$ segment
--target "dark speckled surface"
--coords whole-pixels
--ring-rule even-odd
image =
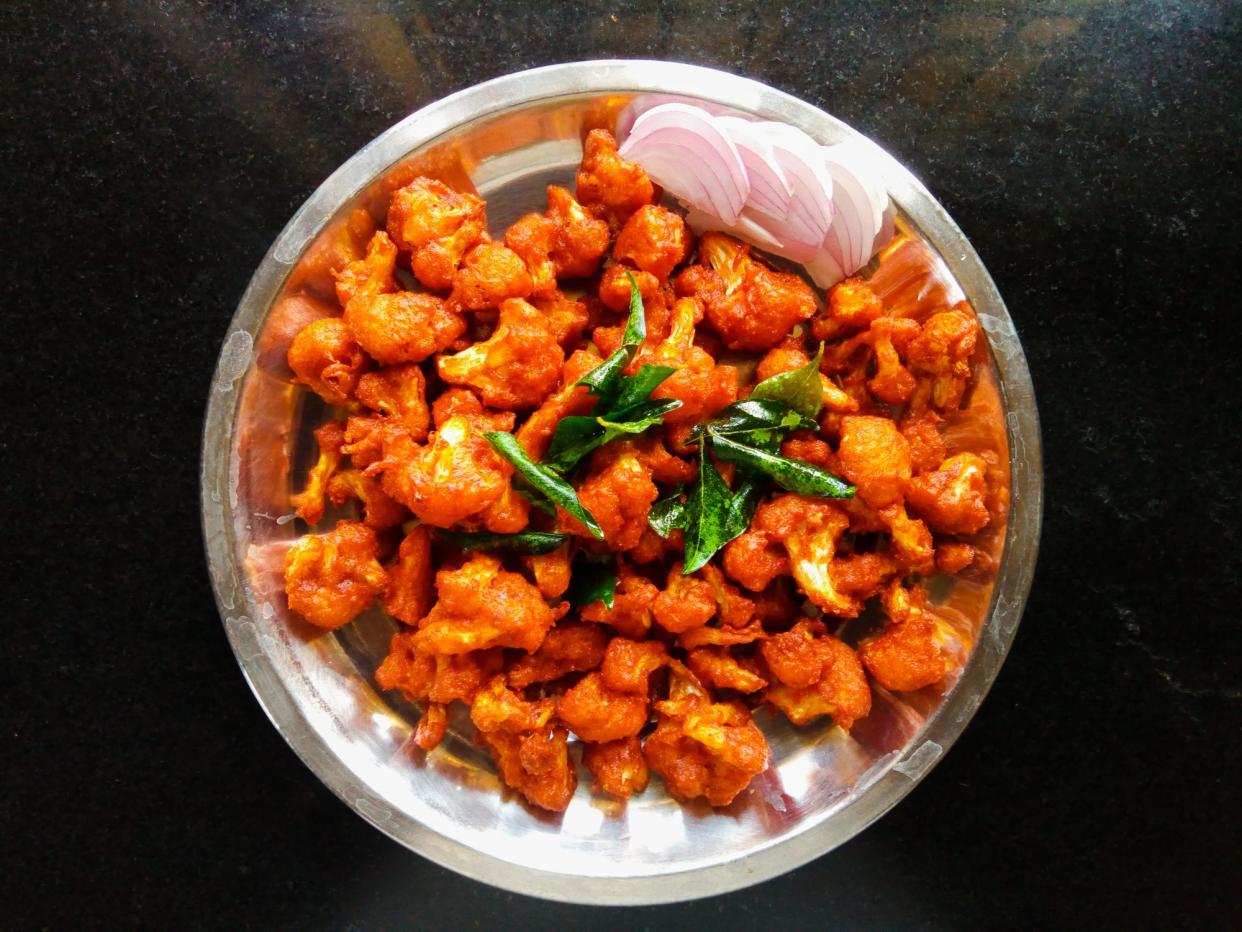
[[[1240,6],[1227,3],[987,2],[802,5],[719,3],[318,3],[291,11],[268,3],[24,3],[0,2],[4,193],[0,394],[5,400],[3,701],[0,705],[0,927],[691,928],[1238,927],[1238,891],[1242,753],[1238,441],[1239,339]],[[265,720],[238,672],[215,614],[201,553],[196,490],[199,427],[211,371],[233,307],[267,246],[300,202],[347,156],[411,109],[483,78],[554,61],[627,55],[695,60],[758,77],[820,105],[878,139],[922,177],[972,239],[1006,298],[1029,354],[1044,425],[1048,504],[1040,565],[1026,620],[992,694],[954,750],[898,808],[853,842],[790,875],[746,891],[685,906],[609,911],[553,905],[495,891],[439,869],[382,837],[320,787]]]

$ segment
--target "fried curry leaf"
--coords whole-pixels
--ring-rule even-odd
[[[699,444],[699,471],[698,480],[690,491],[686,504],[687,525],[685,531],[683,574],[687,575],[702,567],[730,540],[726,524],[732,494],[707,452],[707,444]]]
[[[604,443],[622,434],[638,434],[662,422],[664,415],[681,407],[683,403],[678,399],[647,400],[633,407],[622,417],[610,414],[596,418],[597,423],[605,429],[606,434]]]
[[[782,488],[795,493],[840,499],[853,497],[855,490],[854,486],[820,468],[799,460],[788,458],[736,442],[731,438],[712,435],[712,448],[721,459],[747,469],[767,476]]]
[[[724,530],[728,540],[732,540],[748,529],[763,490],[761,484],[752,478],[742,479],[737,489],[733,492],[726,511]]]
[[[594,416],[573,415],[562,418],[558,423],[547,452],[541,461],[541,465],[565,473],[571,469],[584,457],[604,442],[605,429]]]
[[[782,402],[771,400],[756,399],[752,398],[726,405],[709,423],[696,425],[689,436],[697,438],[707,431],[717,435],[747,434],[754,431],[765,430],[771,431],[818,430],[818,424],[815,420],[800,413]]]
[[[615,351],[600,365],[582,377],[576,384],[587,386],[591,395],[603,399],[613,399],[621,390],[621,377],[646,337],[645,313],[640,294],[632,274],[626,272],[630,287],[629,313],[620,348]]]
[[[769,400],[778,402],[809,418],[815,417],[823,405],[823,387],[819,370],[824,348],[821,342],[818,352],[807,364],[797,369],[771,376],[756,385],[749,396],[751,400]]]
[[[648,401],[650,394],[675,371],[674,367],[643,364],[634,376],[626,376],[621,379],[618,394],[609,406],[607,414],[612,419],[629,419],[628,411]]]
[[[618,578],[611,558],[601,559],[579,551],[571,566],[571,583],[564,597],[572,605],[582,607],[601,601],[609,611],[613,608]]]
[[[568,535],[553,533],[528,531],[512,534],[504,534],[480,532],[462,532],[447,530],[436,530],[436,536],[464,550],[502,551],[526,554],[545,554],[554,550],[568,539]]]
[[[687,503],[682,500],[683,484],[678,484],[669,496],[654,503],[648,512],[648,525],[662,538],[667,539],[675,529],[685,530],[688,523]]]
[[[590,534],[597,539],[602,539],[604,534],[594,516],[581,504],[573,487],[554,471],[533,462],[513,435],[506,432],[489,432],[485,436],[494,449],[508,460],[531,487],[553,504],[559,506],[585,526]]]

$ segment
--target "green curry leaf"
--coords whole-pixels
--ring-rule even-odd
[[[770,478],[782,488],[795,493],[840,499],[853,497],[855,490],[854,486],[820,468],[799,460],[788,458],[739,443],[731,438],[712,435],[712,448],[721,459]]]
[[[569,538],[563,534],[528,531],[512,534],[504,534],[480,532],[463,532],[447,530],[436,530],[436,536],[464,550],[502,551],[527,554],[546,554],[556,549]]]
[[[751,392],[750,399],[776,401],[809,418],[814,418],[819,412],[823,403],[823,387],[819,370],[824,348],[822,342],[815,357],[802,367],[772,376],[757,384]]]
[[[551,503],[560,507],[585,526],[590,534],[599,540],[605,535],[594,517],[581,503],[573,487],[554,471],[533,462],[513,434],[505,432],[489,432],[485,436],[494,449],[508,460],[530,485],[534,489]]]

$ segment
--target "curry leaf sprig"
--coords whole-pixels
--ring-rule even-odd
[[[531,460],[523,447],[513,434],[505,432],[488,432],[485,436],[494,449],[512,464],[533,491],[553,505],[561,507],[584,526],[594,538],[603,539],[603,531],[594,517],[581,503],[573,487],[561,476],[552,470]]]
[[[569,538],[566,534],[532,531],[525,531],[509,534],[482,532],[466,532],[438,529],[435,533],[437,537],[446,541],[463,550],[497,551],[537,555],[550,553],[566,542]]]
[[[819,373],[821,350],[803,367],[771,377],[756,385],[748,399],[727,406],[712,420],[695,428],[690,436],[699,443],[699,466],[697,480],[683,500],[681,487],[651,507],[648,523],[659,535],[666,538],[676,529],[684,530],[685,548],[683,572],[689,574],[705,565],[713,555],[748,528],[766,479],[793,493],[834,498],[850,498],[855,487],[817,466],[779,455],[780,441],[792,430],[818,428],[815,419],[822,405],[823,391]],[[738,484],[731,490],[713,462],[712,456],[737,467]]]
[[[637,435],[662,422],[664,416],[682,405],[677,399],[651,399],[650,394],[676,370],[672,367],[645,364],[632,376],[624,374],[646,337],[645,312],[634,277],[627,272],[630,286],[629,314],[620,347],[600,365],[578,380],[597,401],[590,415],[572,415],[561,419],[541,464],[562,474],[568,473],[586,456],[596,448],[625,435]]]

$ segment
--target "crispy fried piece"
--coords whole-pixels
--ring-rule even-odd
[[[593,408],[596,400],[589,395],[587,388],[576,384],[581,377],[599,365],[602,360],[588,352],[580,350],[575,352],[564,362],[559,390],[546,398],[517,431],[515,436],[532,459],[539,462],[546,453],[557,426],[564,417],[585,414]]]
[[[403,539],[393,560],[387,565],[388,585],[383,604],[388,614],[408,625],[416,625],[431,609],[433,593],[433,574],[430,531],[425,525],[417,525]]]
[[[363,405],[386,416],[399,419],[414,441],[422,442],[426,439],[430,423],[430,409],[425,398],[426,384],[421,368],[415,362],[382,368],[364,375],[359,379],[355,396]]]
[[[382,485],[388,494],[406,506],[424,523],[445,528],[485,511],[502,497],[509,485],[510,467],[500,458],[480,430],[466,418],[458,415],[448,419],[440,429],[432,433],[429,443],[423,448],[412,447],[392,457],[386,444]]]
[[[360,415],[348,417],[341,451],[350,457],[355,468],[366,470],[383,460],[385,445],[394,450],[404,446],[412,450],[414,443],[403,423],[396,419],[383,416]]]
[[[651,399],[674,398],[682,402],[682,407],[665,415],[664,422],[669,425],[691,424],[711,416],[737,398],[737,373],[733,366],[717,365],[709,353],[695,345],[695,324],[702,315],[702,304],[695,298],[681,298],[673,307],[668,337],[653,347],[646,343],[637,354],[630,368],[634,372],[643,364],[672,366],[677,370],[651,393]]]
[[[841,419],[841,436],[838,455],[843,475],[857,487],[857,494],[865,503],[878,510],[901,501],[903,483],[911,477],[912,470],[909,446],[892,420],[883,417],[863,416],[848,416]]]
[[[586,303],[568,298],[565,294],[553,288],[549,293],[529,299],[530,303],[543,315],[556,341],[564,349],[577,345],[590,320],[590,316]]]
[[[374,532],[359,522],[340,521],[333,530],[324,534],[303,536],[293,544],[285,558],[285,587],[290,609],[318,627],[333,630],[353,620],[386,588],[387,577],[377,558],[378,545]]]
[[[308,387],[330,405],[344,407],[351,406],[354,391],[361,375],[369,365],[369,361],[347,323],[340,317],[327,317],[312,321],[299,331],[293,340],[287,355],[287,363],[298,381]]]
[[[621,226],[639,208],[655,200],[655,188],[641,167],[618,156],[616,141],[610,133],[602,129],[591,130],[584,142],[584,155],[576,177],[576,188],[578,201],[596,216],[606,220],[615,228]]]
[[[363,524],[375,530],[382,530],[402,524],[409,516],[408,510],[384,491],[380,481],[356,469],[339,471],[330,481],[327,490],[329,499],[338,507],[352,498],[359,500],[363,507]]]
[[[720,689],[732,689],[745,693],[752,693],[767,686],[768,682],[758,672],[757,665],[750,661],[735,657],[722,647],[714,646],[700,648],[689,652],[686,664],[707,686]]]
[[[921,383],[911,403],[912,409],[919,410],[930,404],[942,412],[956,411],[959,407],[972,372],[972,359],[978,343],[980,328],[971,308],[966,302],[961,302],[951,310],[933,315],[924,322],[920,335],[911,341],[908,348],[909,364],[916,374],[931,377]]]
[[[584,741],[600,743],[636,736],[646,723],[648,717],[646,696],[613,690],[606,685],[599,671],[589,673],[573,687],[564,693],[557,702],[557,716],[561,722]]]
[[[738,589],[727,581],[719,568],[713,564],[709,563],[697,571],[697,575],[709,584],[717,609],[717,615],[723,625],[735,628],[741,628],[749,624],[755,613],[754,601],[741,595]]]
[[[935,563],[938,571],[951,575],[955,575],[963,571],[974,562],[976,554],[975,548],[968,544],[960,542],[945,542],[937,545],[935,552]]]
[[[436,669],[436,658],[417,649],[414,643],[415,630],[403,630],[395,634],[390,642],[389,652],[376,671],[376,683],[384,690],[400,689],[412,702],[427,698],[435,679]]]
[[[498,306],[507,299],[530,297],[533,287],[531,276],[522,257],[506,246],[496,243],[481,243],[473,248],[466,256],[453,281],[453,289],[448,301],[449,308],[477,311]]]
[[[474,388],[486,404],[509,410],[517,410],[536,406],[556,387],[564,355],[547,321],[539,311],[522,299],[511,299],[501,303],[498,327],[490,338],[452,356],[441,356],[437,363],[438,373],[445,382]]]
[[[669,656],[662,642],[651,640],[634,640],[624,637],[615,637],[608,643],[600,671],[604,685],[614,691],[647,696],[650,688],[650,676],[669,662]]]
[[[763,530],[751,530],[745,532],[727,545],[723,553],[723,567],[728,576],[747,589],[756,592],[764,590],[778,577],[790,575],[790,567],[788,555],[781,543]]]
[[[445,705],[438,703],[428,703],[416,727],[414,735],[414,743],[420,748],[426,751],[430,751],[441,743],[447,730],[447,711]]]
[[[651,581],[635,573],[625,561],[619,561],[618,572],[619,579],[612,609],[606,609],[602,602],[597,601],[581,609],[580,616],[585,621],[609,624],[626,638],[643,639],[651,627],[651,605],[660,592]]]
[[[975,533],[984,527],[990,519],[987,504],[986,462],[976,454],[965,452],[949,457],[942,462],[937,470],[912,478],[906,485],[906,500],[909,508],[937,533],[969,535]]]
[[[725,626],[714,627],[710,625],[694,628],[677,636],[679,646],[688,651],[707,646],[727,646],[751,643],[767,636],[758,618],[753,620],[741,628]]]
[[[950,660],[942,645],[935,618],[926,608],[927,593],[921,586],[903,587],[899,580],[892,583],[881,598],[889,620],[883,632],[860,643],[859,654],[865,667],[877,683],[893,691],[912,691],[938,682],[949,670]]]
[[[619,799],[625,800],[645,789],[649,779],[649,770],[642,752],[642,746],[638,738],[630,737],[600,744],[586,743],[583,750],[583,763],[592,775],[599,790]]]
[[[548,607],[538,590],[519,575],[502,569],[500,560],[491,554],[476,553],[459,570],[443,569],[436,574],[436,585],[439,598],[429,614],[422,620],[415,641],[420,650],[440,654],[456,654],[495,646],[520,648],[530,652],[538,647],[555,621],[568,609],[566,604],[555,610]]]
[[[452,345],[466,330],[466,320],[436,295],[417,292],[399,291],[374,296],[362,295],[353,299],[346,308],[344,319],[362,347],[381,364],[388,365],[409,362],[420,362]]]
[[[565,543],[549,553],[525,555],[521,559],[531,572],[541,593],[548,599],[558,599],[567,591],[571,582],[571,571],[572,557],[569,544]]]
[[[812,334],[817,340],[828,341],[839,339],[842,335],[866,329],[884,313],[883,304],[871,288],[859,278],[847,278],[828,290],[827,307],[824,313],[816,317],[812,325]]]
[[[632,275],[644,307],[647,330],[646,343],[653,347],[667,338],[671,322],[669,310],[674,300],[670,289],[655,276],[647,272],[619,263],[608,266],[601,275],[598,293],[600,301],[606,308],[621,314],[627,314],[631,292],[629,280]],[[603,354],[607,355],[616,349],[622,339],[624,324],[611,327],[597,327],[591,337]]]
[[[806,353],[801,336],[788,337],[780,344],[771,350],[760,360],[756,372],[756,380],[761,380],[802,367],[810,361],[810,355]],[[856,413],[859,409],[859,402],[821,371],[820,377],[823,393],[824,410],[827,415]]]
[[[557,278],[583,278],[594,274],[608,248],[610,233],[607,222],[591,216],[566,188],[550,185],[547,190],[548,210],[544,215],[528,214],[517,221],[505,234],[505,244],[524,259],[532,279],[535,294],[539,295],[555,289]]]
[[[683,801],[703,796],[711,806],[727,806],[749,784],[752,778],[767,767],[769,754],[766,741],[741,703],[714,703],[692,672],[676,663],[671,677],[669,698],[654,705],[658,712],[657,727],[644,743],[644,755],[650,768],[663,778],[670,795]]]
[[[816,621],[806,620],[797,624],[790,631],[769,637],[760,647],[761,654],[777,681],[767,691],[764,698],[798,726],[824,715],[830,715],[836,724],[848,731],[855,721],[866,716],[870,711],[871,695],[862,666],[855,652],[846,644],[827,634],[822,624]]]
[[[496,763],[501,779],[506,785],[520,793],[531,804],[550,811],[559,812],[566,809],[577,786],[577,775],[568,755],[568,734],[563,727],[549,725],[538,731],[520,736],[503,731],[492,732],[482,736]]]
[[[570,673],[593,670],[603,661],[607,636],[599,625],[577,622],[567,622],[552,628],[535,652],[516,661],[508,670],[508,682],[516,688],[525,688],[533,684],[557,679]]]
[[[342,455],[341,448],[345,441],[345,426],[342,422],[334,420],[325,423],[314,432],[319,451],[317,462],[310,470],[304,490],[291,497],[291,503],[299,518],[311,525],[317,524],[322,518],[325,506],[325,498],[329,482],[338,470]]]
[[[924,575],[931,574],[934,563],[934,543],[932,535],[924,522],[909,516],[901,502],[880,510],[877,514],[886,527],[890,536],[892,554],[899,567],[906,572]]]
[[[388,214],[388,235],[402,249],[411,253],[411,267],[416,278],[426,287],[438,290],[450,289],[461,259],[471,247],[488,239],[484,201],[474,195],[457,193],[441,182],[427,177],[419,177],[393,193]]]
[[[511,431],[516,421],[516,415],[511,411],[495,411],[484,407],[478,396],[470,388],[458,387],[447,387],[435,400],[432,406],[432,419],[437,430],[442,428],[449,419],[455,416],[465,417],[476,429],[484,432],[497,431]]]
[[[500,650],[488,650],[452,655],[435,655],[418,649],[416,630],[406,628],[393,636],[388,654],[376,672],[376,681],[382,690],[400,689],[408,700],[416,702],[424,700],[445,705],[457,700],[472,704],[480,689],[498,673],[503,662]]]
[[[942,420],[934,411],[926,410],[920,413],[907,412],[899,423],[900,432],[907,442],[910,450],[912,470],[916,474],[935,470],[947,455],[945,445],[937,426]]]
[[[691,250],[693,237],[681,216],[659,205],[649,204],[641,207],[627,220],[618,235],[613,250],[613,257],[619,262],[626,261],[661,280],[667,279],[675,267],[683,262]]]
[[[731,349],[768,350],[781,342],[795,325],[812,317],[816,311],[814,294],[806,283],[796,275],[775,271],[751,257],[749,246],[722,234],[713,232],[704,234],[699,243],[699,257],[708,268],[689,276],[680,277],[677,283],[678,294],[697,296],[705,305],[707,322]]]
[[[758,540],[752,539],[747,546],[754,547],[760,540],[766,544],[778,541],[782,543],[788,556],[790,572],[810,600],[824,612],[840,617],[855,617],[862,608],[859,601],[839,589],[833,577],[832,568],[839,538],[849,527],[849,517],[837,503],[811,497],[785,494],[759,505],[749,533],[759,535]],[[726,570],[730,565],[729,556],[726,552]]]
[[[556,289],[557,285],[555,269],[549,254],[556,235],[556,226],[553,220],[541,214],[529,213],[520,218],[509,227],[504,236],[504,245],[521,258],[525,265],[531,284],[531,295],[541,295]]]
[[[341,307],[345,308],[353,298],[364,295],[374,295],[396,291],[397,285],[394,273],[398,250],[391,239],[382,231],[375,233],[368,245],[366,255],[349,263],[339,272],[334,273],[336,294]]]
[[[471,719],[481,733],[489,734],[500,731],[516,734],[530,733],[545,728],[555,712],[555,700],[547,698],[532,702],[527,700],[507,685],[505,675],[497,675],[488,682],[485,688],[479,690],[472,700]]]
[[[717,614],[717,605],[711,584],[698,577],[682,575],[682,562],[676,562],[669,571],[665,589],[652,604],[652,614],[656,622],[667,631],[678,634],[704,625]]]
[[[894,574],[898,571],[898,567],[892,557],[884,553],[860,553],[834,559],[830,568],[830,574],[836,589],[860,602],[865,602],[877,594]]]
[[[649,509],[659,493],[648,469],[634,445],[623,441],[602,446],[592,456],[587,477],[578,490],[579,501],[595,518],[604,533],[604,542],[611,551],[625,551],[635,547],[640,541],[646,528]],[[590,538],[589,531],[562,509],[558,509],[560,527],[564,532]]]

